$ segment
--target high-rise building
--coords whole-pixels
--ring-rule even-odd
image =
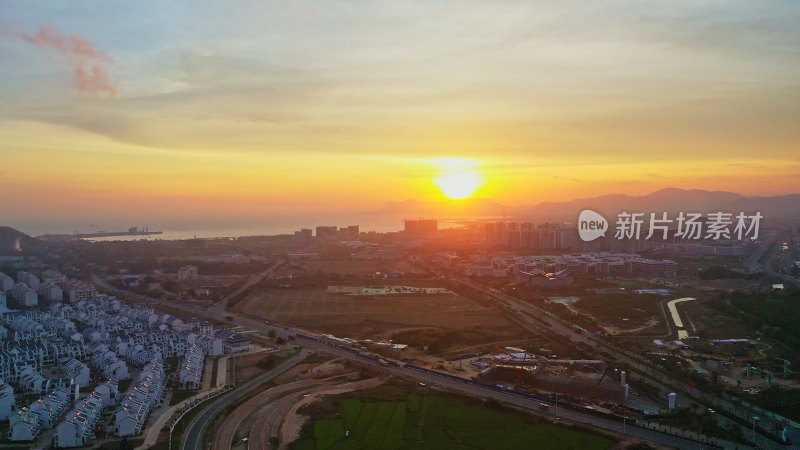
[[[306,228],[294,232],[294,236],[295,242],[303,244],[309,244],[312,242],[313,232],[311,229],[304,229]]]
[[[353,240],[358,239],[359,235],[359,225],[352,225],[345,227],[339,228],[339,238],[343,240]]]
[[[32,306],[38,306],[38,293],[25,284],[23,283],[16,283],[12,291],[12,294],[14,299],[18,305],[27,307]]]
[[[404,232],[408,234],[415,235],[428,235],[437,233],[438,229],[438,224],[437,220],[433,219],[421,219],[419,220],[405,220]]]
[[[59,302],[63,300],[63,292],[62,288],[58,286],[55,282],[48,281],[41,284],[38,291],[39,295],[45,300],[52,301],[59,301]]]
[[[12,290],[15,283],[14,282],[13,278],[3,273],[0,273],[0,292],[8,292]]]
[[[23,283],[29,287],[34,290],[38,289],[40,285],[40,279],[36,276],[28,272],[24,271],[18,271],[17,278],[17,283]]]
[[[565,228],[561,225],[548,223],[536,225],[527,222],[523,223],[511,222],[495,222],[485,224],[484,228],[486,243],[496,245],[501,245],[510,249],[571,249],[575,241],[571,235],[575,234],[574,229]]]
[[[316,226],[316,236],[319,241],[326,242],[332,242],[337,240],[338,236],[338,226]]]
[[[501,243],[505,241],[505,236],[504,238],[506,222],[491,222],[485,224],[485,238],[488,243],[496,244]]]
[[[96,295],[96,291],[93,285],[79,280],[68,279],[63,286],[64,287],[63,294],[64,298],[73,304],[82,301],[89,301],[95,299]]]

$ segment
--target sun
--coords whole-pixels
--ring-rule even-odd
[[[453,172],[451,173],[446,173],[438,177],[434,181],[435,183],[446,197],[453,200],[459,200],[471,197],[484,183],[483,177],[473,172]]]

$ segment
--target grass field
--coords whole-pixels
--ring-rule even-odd
[[[633,280],[607,280],[611,283],[618,286],[627,289],[625,290],[630,290],[646,288],[651,288],[654,286],[643,281]]]
[[[649,331],[656,333],[664,333],[663,316],[660,307],[660,303],[665,298],[657,295],[642,295],[630,294],[616,295],[588,294],[581,297],[580,301],[572,305],[576,309],[593,317],[602,325],[615,327],[622,330],[636,328],[644,325],[650,320],[656,320],[661,323]]]
[[[478,404],[469,404],[462,399],[431,395],[409,395],[405,401],[362,402],[353,398],[344,399],[337,418],[317,420],[314,424],[314,438],[304,438],[290,445],[294,449],[338,450],[343,449],[433,449],[437,450],[456,449],[525,449],[536,448],[559,449],[605,449],[612,445],[611,441],[599,436],[546,424],[528,424],[522,415],[513,412],[487,408]]]
[[[362,260],[340,259],[332,260],[328,259],[301,261],[300,268],[304,271],[310,273],[320,272],[344,275],[355,275],[372,274],[376,272],[386,273],[393,272],[408,272],[413,271],[414,267],[408,262],[403,260]]]
[[[369,298],[351,297],[326,293],[321,289],[283,289],[278,288],[254,292],[239,305],[239,309],[248,314],[257,315],[276,321],[353,337],[354,331],[367,322],[383,325],[379,332],[398,328],[423,326],[466,329],[470,328],[510,335],[518,335],[524,331],[492,309],[485,307],[470,299],[459,295],[394,296]]]

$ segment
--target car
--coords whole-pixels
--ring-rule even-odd
[[[266,320],[264,322],[265,325],[270,325],[270,321]]]

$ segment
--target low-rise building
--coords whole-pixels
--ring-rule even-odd
[[[15,403],[15,399],[14,390],[12,386],[5,382],[5,380],[0,379],[0,420],[5,420],[9,418],[12,413]]]
[[[195,344],[187,351],[179,369],[178,376],[181,389],[187,390],[195,390],[201,387],[203,371],[205,359],[205,353],[201,346]]]
[[[72,379],[74,383],[81,387],[87,386],[91,380],[89,367],[85,364],[73,358],[63,358],[59,360],[59,366],[64,374],[65,377]]]
[[[178,281],[184,281],[196,279],[199,276],[197,266],[187,265],[178,269],[177,276]]]
[[[249,350],[250,341],[245,336],[238,334],[232,334],[224,339],[224,349],[225,353],[236,353],[245,352]]]
[[[166,378],[163,368],[163,361],[159,355],[155,355],[154,360],[143,369],[137,386],[131,390],[127,396],[121,403],[115,414],[114,426],[115,434],[120,437],[125,436],[137,435],[142,431],[149,412],[160,405],[162,400],[166,382]]]
[[[55,440],[55,445],[60,448],[78,447],[86,445],[94,436],[93,432],[100,418],[103,409],[99,397],[94,395],[82,401],[79,405],[67,414],[67,419],[59,424],[56,431]]]
[[[34,402],[28,407],[22,409],[10,417],[10,422],[11,430],[10,437],[12,441],[29,441],[35,439],[42,430],[53,426],[58,418],[63,415],[76,396],[77,390],[77,385],[74,388],[62,387],[56,389],[48,395]]]
[[[220,339],[212,336],[207,336],[197,336],[197,343],[203,350],[208,356],[218,356],[224,354],[225,350],[224,342]]]
[[[16,413],[10,416],[10,427],[11,429],[9,437],[11,441],[32,441],[38,436],[42,429],[41,421],[38,414],[34,413],[27,408],[23,408]]]
[[[65,420],[59,425],[56,432],[55,443],[57,447],[64,448],[84,446],[95,437],[93,432],[100,420],[104,408],[113,405],[107,400],[108,392],[117,392],[117,385],[115,381],[109,380],[96,388],[88,398],[77,402],[75,408],[68,413]]]

